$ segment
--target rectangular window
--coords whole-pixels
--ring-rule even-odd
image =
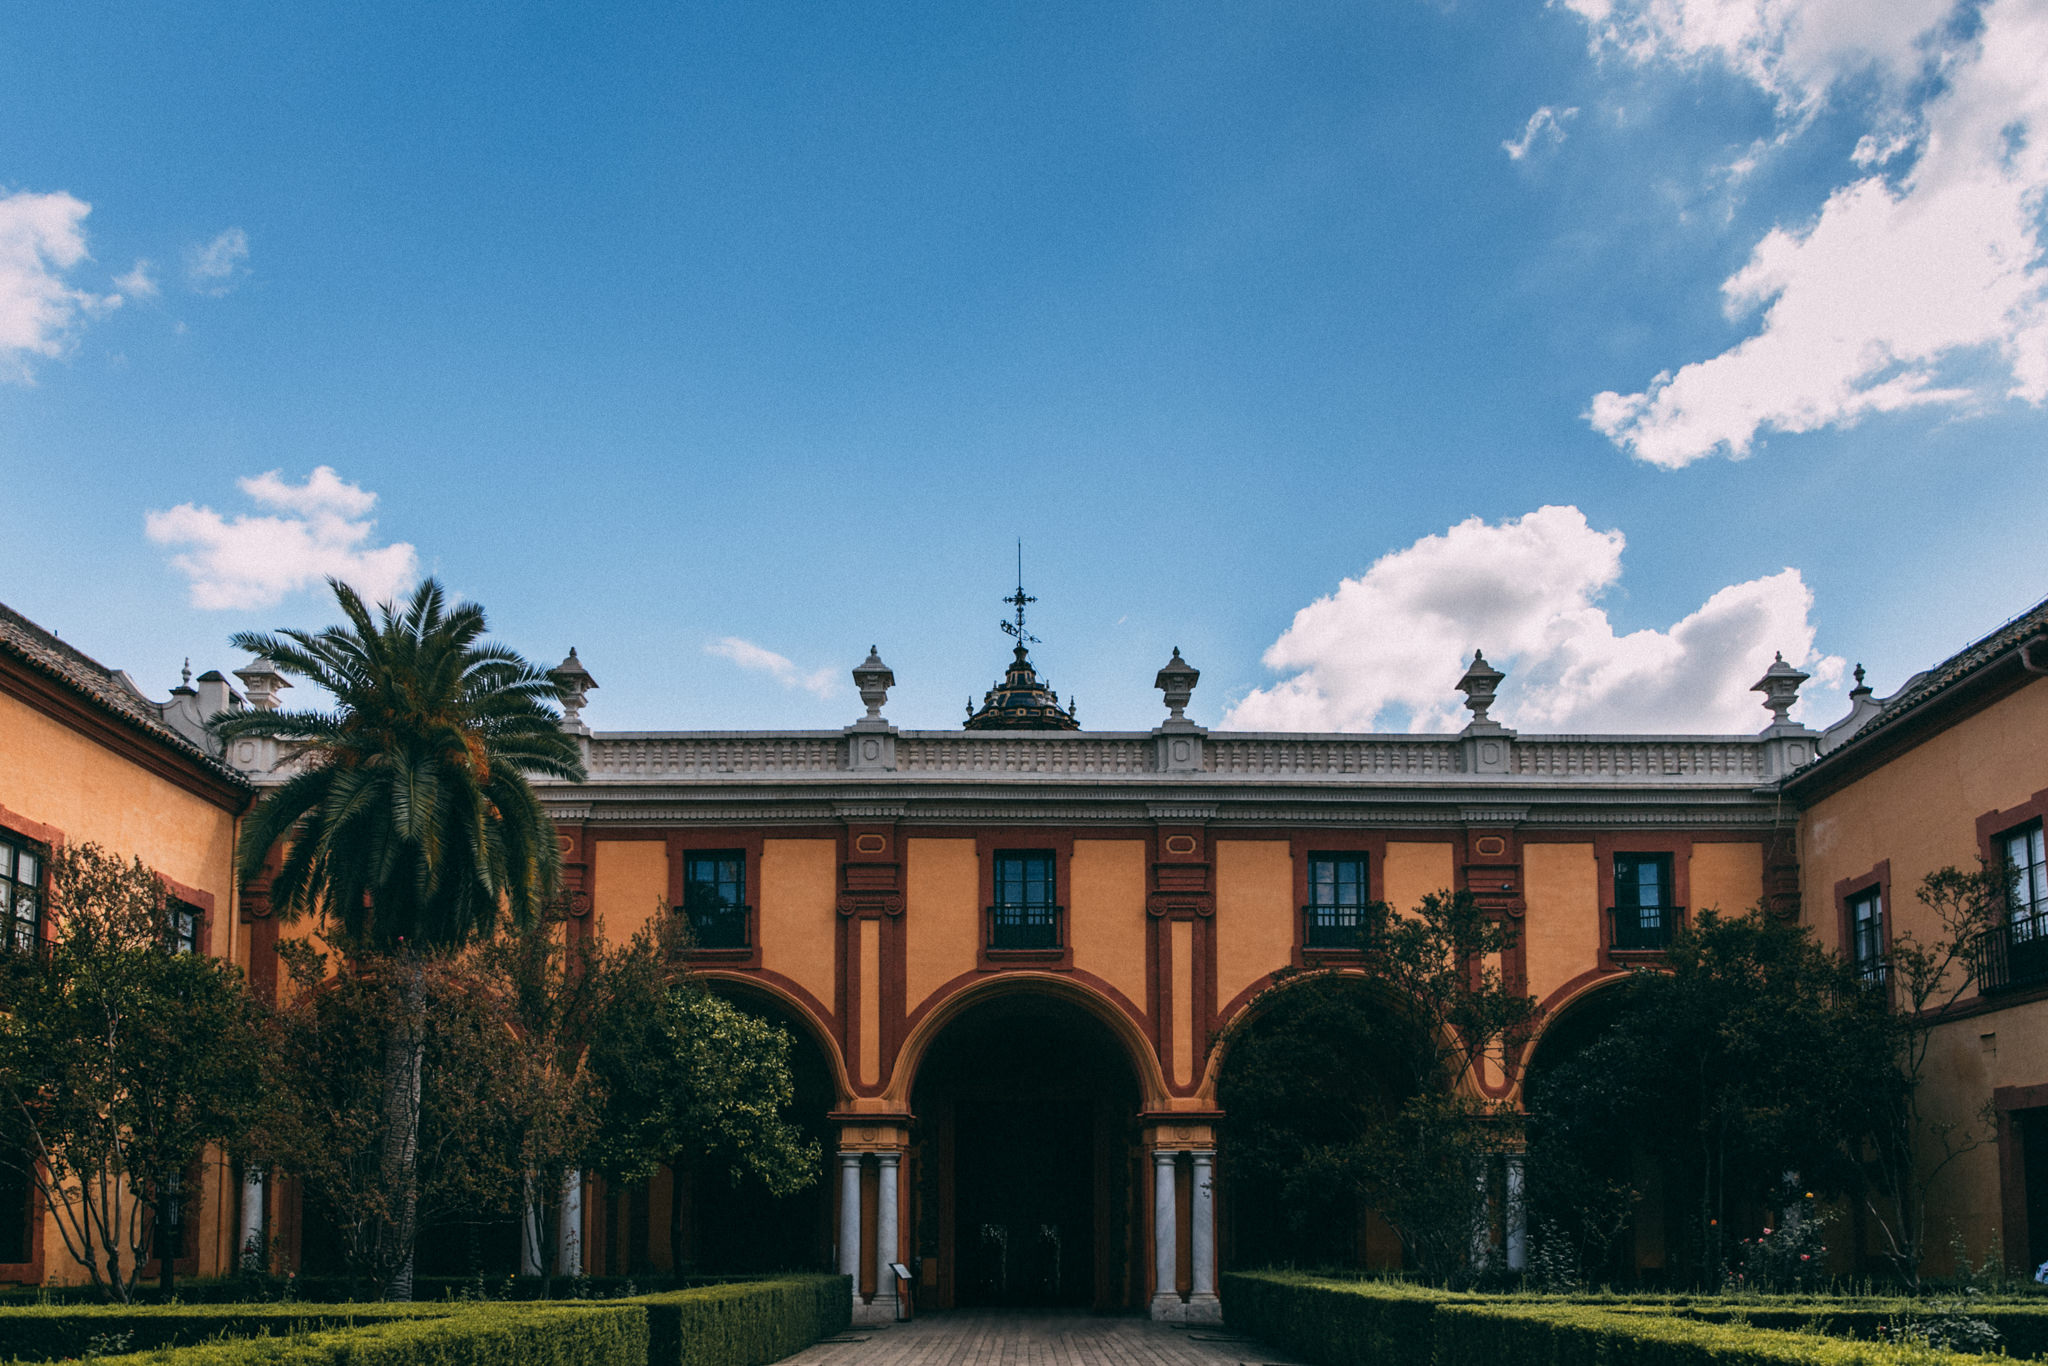
[[[1848,898],[1847,904],[1852,960],[1860,976],[1867,982],[1882,982],[1885,977],[1885,950],[1882,896],[1880,888],[1872,888]]]
[[[994,855],[994,903],[991,908],[991,949],[1051,949],[1059,947],[1057,894],[1055,880],[1055,855],[1049,851],[1001,851]]]
[[[1667,853],[1621,853],[1614,856],[1613,948],[1620,949],[1661,949],[1669,945],[1678,907],[1674,904],[1671,855]]]
[[[1305,946],[1313,948],[1361,948],[1370,893],[1368,857],[1365,853],[1311,853],[1308,857],[1308,904],[1305,908]]]
[[[2008,917],[2015,940],[2030,940],[2048,932],[2048,852],[2044,852],[2044,832],[2040,822],[1999,836],[1999,846],[2013,873]]]
[[[200,953],[200,941],[203,916],[197,907],[174,898],[168,906],[168,948],[173,955]]]
[[[4,948],[23,952],[34,951],[41,934],[41,893],[42,859],[36,849],[17,837],[0,832],[0,935],[4,935]]]
[[[741,851],[686,852],[684,871],[684,910],[688,913],[697,947],[707,949],[748,948],[748,909],[745,884],[747,859]]]

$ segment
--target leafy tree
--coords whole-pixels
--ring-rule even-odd
[[[379,1168],[387,1294],[410,1299],[413,1243],[419,1215],[417,1170],[429,959],[490,935],[504,913],[523,924],[554,899],[560,875],[555,832],[527,779],[535,773],[579,782],[584,776],[575,742],[558,727],[559,681],[503,646],[484,643],[485,613],[473,603],[450,608],[438,583],[428,578],[403,606],[384,604],[375,615],[347,585],[329,580],[347,623],[317,632],[239,633],[233,642],[332,696],[330,711],[223,712],[211,721],[223,738],[270,737],[291,746],[299,772],[263,797],[245,824],[237,860],[245,883],[260,878],[273,848],[287,842],[269,893],[282,918],[319,914],[353,952],[390,954],[403,1024],[386,1035]]]
[[[652,1010],[647,999],[648,976],[637,974],[610,995],[592,1038],[588,1064],[603,1085],[606,1101],[594,1155],[596,1166],[618,1181],[644,1180],[665,1163],[675,1175],[670,1218],[672,1265],[681,1269],[683,1175],[692,1169],[722,1169],[730,1182],[759,1181],[775,1196],[794,1194],[817,1179],[822,1151],[786,1115],[795,1094],[789,1033],[713,994],[687,975],[658,986]]]
[[[1513,1113],[1479,1099],[1463,1086],[1476,1064],[1535,1021],[1536,1003],[1502,978],[1498,956],[1515,941],[1512,928],[1484,911],[1468,893],[1432,893],[1410,914],[1376,902],[1362,913],[1358,967],[1287,975],[1221,1044],[1228,1050],[1220,1086],[1228,1159],[1236,1170],[1275,1191],[1293,1232],[1332,1252],[1356,1217],[1330,1198],[1337,1191],[1392,1224],[1418,1265],[1434,1276],[1449,1277],[1467,1260],[1473,1243],[1476,1169],[1516,1137]]]
[[[0,1147],[0,1160],[21,1164],[69,1253],[108,1297],[129,1303],[143,1262],[158,1253],[166,1292],[174,1274],[181,1182],[206,1146],[239,1134],[257,1096],[249,1060],[256,1052],[255,1008],[237,968],[207,954],[174,952],[171,897],[163,881],[138,860],[126,862],[94,843],[59,849],[50,860],[55,938],[44,954],[9,955],[0,974],[0,1097],[12,1141]]]
[[[1691,1206],[1676,1242],[1696,1281],[1712,1283],[1729,1261],[1738,1221],[1755,1221],[1796,1193],[1787,1186],[1843,1192],[1854,1188],[1869,1095],[1896,1084],[1891,1048],[1894,1026],[1879,993],[1864,989],[1851,966],[1815,944],[1807,928],[1779,921],[1759,908],[1738,918],[1707,911],[1673,939],[1663,970],[1641,969],[1629,983],[1620,1016],[1597,1040],[1532,1084],[1532,1167],[1553,1194],[1580,1172],[1587,1181],[1581,1192],[1596,1201],[1587,1230],[1609,1217],[1619,1158],[1633,1142],[1660,1163]]]
[[[1978,944],[2006,917],[2013,872],[2009,865],[1989,862],[1967,872],[1949,865],[1926,876],[1915,893],[1936,929],[1925,940],[1908,930],[1893,932],[1886,957],[1883,994],[1890,999],[1892,1028],[1886,1044],[1895,1069],[1887,1084],[1868,1091],[1865,1207],[1886,1240],[1885,1256],[1907,1287],[1918,1289],[1928,1238],[1927,1207],[1932,1186],[1958,1157],[1993,1140],[1995,1114],[1990,1105],[1966,1118],[1931,1117],[1923,1109],[1920,1095],[1935,1031],[1951,1008],[1979,984]]]

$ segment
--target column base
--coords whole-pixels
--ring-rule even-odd
[[[1154,1321],[1193,1324],[1220,1324],[1223,1320],[1221,1302],[1215,1295],[1197,1295],[1184,1302],[1177,1294],[1160,1294],[1153,1297],[1150,1306],[1150,1316]]]
[[[852,1307],[852,1323],[857,1326],[874,1327],[892,1324],[896,1321],[896,1306],[893,1298],[878,1297],[871,1303],[863,1303],[856,1297]]]

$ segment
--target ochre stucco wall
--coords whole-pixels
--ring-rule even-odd
[[[1523,847],[1523,867],[1526,908],[1522,927],[1529,992],[1541,1001],[1578,974],[1596,966],[1601,927],[1598,891],[1598,868],[1592,843],[1530,843]]]
[[[1146,880],[1147,845],[1141,840],[1075,840],[1071,858],[1068,921],[1075,968],[1102,977],[1142,1010],[1146,999]]]
[[[762,968],[788,976],[830,1009],[834,996],[836,921],[837,842],[830,839],[769,839],[763,841],[758,906]]]
[[[607,941],[624,943],[652,919],[669,895],[669,867],[665,842],[658,840],[600,840],[595,842],[592,861],[593,883],[593,912],[601,921]]]
[[[1216,885],[1217,1003],[1225,1007],[1237,994],[1263,976],[1289,964],[1295,937],[1294,881],[1290,847],[1284,840],[1218,840],[1215,844]]]
[[[1802,822],[1802,914],[1825,945],[1838,946],[1841,938],[1833,891],[1836,881],[1864,875],[1881,860],[1890,861],[1893,931],[1910,929],[1924,937],[1930,930],[1912,893],[1926,874],[1946,865],[1972,869],[1979,855],[1975,823],[1978,815],[2017,807],[2048,785],[2048,679],[2035,682],[1933,736],[1865,777],[1808,807]]]
[[[210,923],[209,952],[227,956],[235,903],[232,866],[237,821],[228,811],[144,769],[68,725],[0,693],[0,805],[30,820],[60,830],[66,843],[96,842],[118,854],[138,857],[161,875],[213,895],[217,909]]]
[[[913,1013],[944,983],[975,968],[981,920],[979,901],[980,875],[976,844],[972,839],[913,838],[906,842],[906,1009]]]
[[[1703,843],[1693,845],[1689,871],[1691,910],[1714,909],[1728,915],[1742,915],[1762,900],[1763,847],[1755,843]]]
[[[1386,847],[1383,881],[1383,899],[1396,911],[1413,911],[1429,893],[1448,891],[1455,887],[1455,863],[1454,848],[1449,842],[1427,843],[1390,843]]]

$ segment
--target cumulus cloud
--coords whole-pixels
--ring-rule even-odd
[[[728,636],[706,645],[705,653],[728,660],[747,670],[768,674],[786,687],[797,688],[822,698],[829,697],[839,690],[840,672],[830,667],[806,672],[787,657],[738,637]]]
[[[191,604],[202,609],[249,609],[273,606],[289,593],[316,586],[330,576],[344,580],[372,601],[392,600],[413,584],[418,568],[415,547],[406,543],[373,545],[375,494],[343,480],[331,467],[320,466],[302,483],[287,482],[277,470],[238,480],[239,489],[253,502],[270,512],[224,516],[210,508],[189,503],[147,514],[144,527],[151,542],[176,550],[169,563],[191,580]]]
[[[1974,411],[2002,397],[2038,404],[2048,397],[2048,262],[2044,262],[2041,210],[2048,183],[2048,7],[2039,0],[1988,0],[1969,22],[1954,0],[1677,0],[1566,0],[1592,26],[1594,46],[1642,63],[1722,64],[1773,95],[1789,120],[1805,119],[1848,77],[1869,76],[1879,94],[1851,162],[1868,173],[1834,189],[1811,222],[1773,227],[1721,289],[1730,319],[1760,315],[1754,333],[1721,354],[1658,374],[1638,393],[1602,392],[1585,414],[1596,430],[1646,462],[1676,468],[1718,452],[1741,458],[1761,434],[1853,425],[1868,415],[1924,406]]]
[[[138,258],[130,272],[114,278],[114,283],[125,296],[133,298],[153,298],[159,294],[159,284],[151,273],[152,263],[146,259]]]
[[[1517,161],[1524,159],[1539,141],[1554,145],[1562,143],[1567,136],[1564,124],[1576,116],[1579,111],[1575,106],[1558,110],[1545,104],[1530,115],[1520,135],[1515,139],[1503,141],[1501,145],[1511,159]]]
[[[238,227],[228,227],[209,242],[189,247],[185,254],[187,282],[194,291],[218,297],[231,291],[245,273],[249,252],[249,242],[246,232]]]
[[[63,192],[41,194],[23,191],[0,195],[0,379],[31,383],[33,359],[60,356],[69,345],[83,316],[120,306],[119,295],[100,296],[71,287],[66,276],[88,257],[83,224],[91,205]]]
[[[1843,661],[1815,654],[1811,594],[1794,568],[1722,589],[1670,628],[1617,633],[1600,599],[1621,580],[1623,533],[1594,530],[1576,506],[1549,506],[1495,526],[1475,517],[1392,553],[1299,612],[1262,661],[1288,678],[1247,695],[1224,719],[1228,729],[1364,731],[1402,722],[1415,732],[1455,731],[1469,719],[1454,685],[1477,647],[1509,675],[1492,715],[1506,725],[1532,732],[1742,733],[1758,731],[1770,720],[1751,688],[1778,652],[1814,675],[1820,690],[1839,679]],[[1794,717],[1813,707],[1808,697]]]

